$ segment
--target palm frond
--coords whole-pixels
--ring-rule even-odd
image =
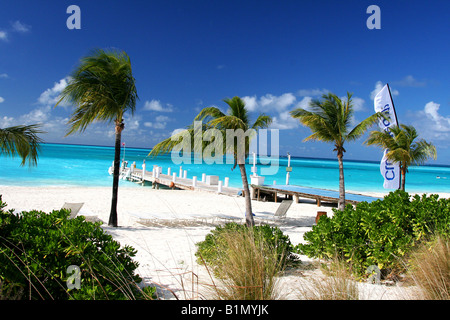
[[[382,113],[375,113],[364,120],[362,121],[351,130],[347,135],[347,139],[348,141],[352,141],[357,139],[361,137],[370,127],[377,123],[378,120],[382,117]]]
[[[68,135],[78,131],[83,132],[89,124],[95,121],[122,122],[124,113],[128,111],[133,115],[138,97],[134,78],[132,74],[130,59],[125,52],[113,51],[96,50],[89,56],[82,58],[80,65],[72,72],[71,79],[60,95],[60,98],[56,106],[63,101],[67,102],[77,107],[68,123],[69,125]]]
[[[200,112],[194,119],[194,121],[202,121],[206,119],[206,121],[217,118],[225,116],[225,115],[221,110],[216,107],[205,107],[207,108],[203,108]]]
[[[418,165],[425,163],[428,158],[433,158],[435,161],[437,158],[437,152],[436,147],[432,144],[422,139],[421,139],[415,143],[414,146],[411,151],[411,157],[413,160],[413,164]]]
[[[367,139],[364,143],[370,146],[371,145],[375,145],[380,147],[384,149],[392,149],[395,143],[394,138],[387,132],[374,130],[376,131],[371,131],[368,138]]]
[[[372,131],[369,136],[369,138],[364,142],[368,145],[376,145],[384,149],[389,149],[386,156],[391,162],[400,162],[404,164],[406,168],[412,164],[421,165],[429,158],[437,159],[437,153],[434,145],[422,139],[415,141],[418,136],[416,129],[414,127],[401,124],[400,126],[393,126],[389,128],[389,131]]]
[[[170,137],[165,139],[154,146],[151,151],[148,155],[149,156],[155,157],[161,154],[165,154],[170,152],[177,146],[183,143],[184,145],[178,147],[187,147],[186,143],[189,143],[189,146],[193,146],[194,133],[193,129],[186,129],[182,131],[175,134]]]
[[[37,135],[45,132],[38,129],[42,126],[39,124],[34,124],[32,125],[24,125],[16,126],[0,129],[0,149],[1,153],[14,157],[17,153],[22,159],[21,166],[25,165],[27,161],[30,166],[37,164],[38,157],[38,153],[40,149],[40,144],[44,141]]]
[[[245,107],[245,102],[239,97],[236,96],[231,99],[228,98],[223,100],[224,102],[228,104],[229,108],[229,115],[232,116],[236,117],[242,120],[248,126],[250,122],[248,111]]]
[[[253,129],[268,128],[271,123],[272,123],[272,118],[269,116],[264,114],[260,114],[253,124],[251,128]]]
[[[217,118],[216,118],[207,123],[209,124],[208,125],[215,128],[224,130],[229,129],[235,130],[240,129],[244,130],[244,131],[248,129],[248,124],[246,123],[241,119],[235,116],[229,115],[221,117]]]
[[[299,107],[298,109],[291,111],[291,116],[298,119],[302,125],[309,127],[313,133],[312,135],[304,139],[303,141],[315,140],[320,141],[328,142],[332,142],[337,139],[336,131],[334,129],[334,124],[328,120],[323,108],[320,108],[321,111],[316,110],[315,112],[308,111]]]
[[[216,107],[208,107],[201,110],[198,115],[194,118],[194,122],[188,126],[186,130],[175,135],[160,142],[154,146],[148,156],[156,156],[160,154],[167,153],[175,148],[180,149],[179,143],[187,142],[190,136],[191,148],[196,147],[202,150],[193,150],[196,152],[201,152],[205,150],[219,150],[226,154],[233,154],[235,160],[235,164],[239,163],[248,155],[250,142],[255,137],[257,128],[267,128],[272,121],[271,117],[263,114],[259,115],[255,122],[251,125],[249,122],[248,112],[245,107],[245,103],[238,97],[223,100],[229,105],[228,114],[224,114],[221,110]],[[196,130],[196,121],[201,121],[201,129]],[[228,141],[228,143],[223,142]]]

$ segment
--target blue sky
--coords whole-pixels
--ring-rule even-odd
[[[114,127],[108,124],[93,124],[85,133],[63,138],[67,129],[66,123],[73,110],[72,106],[53,107],[71,72],[81,58],[96,48],[116,48],[126,51],[131,59],[139,97],[134,117],[127,116],[122,140],[129,146],[150,148],[159,141],[169,136],[174,129],[186,127],[203,107],[214,106],[227,110],[223,99],[239,96],[245,100],[253,119],[262,111],[275,119],[271,128],[279,130],[281,156],[289,152],[295,156],[335,158],[332,144],[301,141],[311,133],[288,115],[290,110],[306,106],[310,100],[330,91],[342,97],[349,91],[353,93],[355,108],[355,124],[373,113],[373,95],[386,83],[390,84],[399,122],[415,125],[422,137],[434,143],[438,150],[438,160],[429,163],[450,164],[450,150],[449,39],[450,23],[447,17],[450,9],[450,3],[444,0],[422,1],[299,1],[221,1],[78,1],[7,1],[0,2],[0,127],[41,122],[47,132],[42,138],[47,142],[113,145]],[[363,139],[347,144],[344,159],[378,160],[383,152],[379,148],[362,146]],[[81,29],[69,30],[66,25],[68,5],[77,4],[81,10]],[[381,8],[381,29],[369,30],[365,24],[370,15],[365,11],[373,3]]]

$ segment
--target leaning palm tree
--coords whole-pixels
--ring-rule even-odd
[[[110,226],[117,227],[117,202],[119,178],[121,135],[124,128],[124,114],[128,111],[134,114],[136,102],[138,98],[129,56],[125,52],[96,50],[92,55],[82,58],[80,64],[72,73],[70,82],[62,92],[58,104],[64,100],[76,106],[75,110],[68,122],[70,128],[66,136],[78,131],[83,132],[89,124],[98,121],[115,122],[115,149],[112,198],[109,222]]]
[[[229,107],[228,114],[223,113],[221,110],[215,107],[208,107],[201,110],[193,121],[202,121],[202,128],[201,132],[195,132],[195,125],[188,126],[186,132],[190,137],[192,142],[196,138],[195,134],[203,134],[204,129],[216,129],[220,132],[220,136],[206,143],[203,138],[200,152],[209,145],[214,144],[220,147],[223,153],[233,154],[234,164],[232,170],[239,165],[244,190],[246,215],[246,225],[250,227],[254,226],[254,221],[252,211],[250,193],[245,165],[245,161],[248,156],[250,141],[254,136],[257,129],[268,127],[272,120],[269,116],[262,114],[251,124],[249,115],[243,100],[236,96],[231,99],[225,99],[224,101]],[[159,143],[153,147],[149,155],[156,156],[159,154],[166,153],[172,150],[180,143],[178,137],[181,138],[181,133]],[[239,134],[245,134],[242,140]],[[230,143],[223,143],[224,138]],[[245,136],[249,137],[246,140]]]
[[[37,135],[45,132],[40,130],[39,131],[40,124],[33,124],[31,125],[22,125],[5,128],[0,128],[0,154],[5,154],[13,157],[17,154],[22,159],[21,166],[25,165],[27,161],[30,166],[37,165],[38,153],[40,149],[40,143],[42,143],[42,139]]]
[[[302,141],[315,140],[334,143],[335,149],[337,153],[339,168],[339,199],[338,206],[339,210],[344,210],[345,204],[345,187],[344,180],[343,157],[345,150],[344,145],[346,141],[353,141],[361,137],[369,127],[375,123],[382,115],[378,113],[373,114],[358,124],[350,131],[350,127],[352,120],[352,116],[354,112],[351,98],[353,94],[347,93],[347,100],[342,100],[333,93],[329,93],[322,96],[322,101],[316,99],[311,101],[308,110],[300,108],[291,111],[291,116],[300,120],[301,124],[310,128],[313,133]]]
[[[387,159],[394,163],[399,163],[401,176],[401,190],[405,191],[406,174],[410,165],[419,165],[424,163],[429,158],[437,159],[437,152],[434,145],[422,139],[416,141],[418,134],[415,127],[401,124],[397,126],[390,127],[390,133],[386,131],[374,131],[370,132],[368,139],[364,142],[368,145],[376,145],[389,150],[386,154]]]

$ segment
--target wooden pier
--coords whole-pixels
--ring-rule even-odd
[[[162,168],[154,165],[152,172],[145,170],[145,163],[140,170],[133,164],[131,167],[121,166],[120,171],[120,178],[144,184],[147,182],[151,183],[153,189],[158,189],[163,186],[164,188],[200,191],[233,196],[244,196],[243,188],[235,188],[227,186],[229,179],[225,177],[224,181],[219,181],[219,176],[208,176],[203,173],[199,180],[196,176],[187,179],[187,172],[180,167],[178,173],[175,169],[173,173],[169,167],[166,174],[162,174]],[[293,198],[297,204],[300,198],[315,199],[319,208],[322,201],[326,202],[337,203],[339,199],[339,191],[291,185],[259,185],[251,184],[251,199],[260,201],[263,196],[267,196],[277,202],[278,195]],[[378,198],[352,193],[345,193],[346,203],[355,204],[365,201],[370,202],[377,200]],[[109,173],[112,174],[112,167],[109,167]]]
[[[219,181],[217,176],[216,181],[212,181],[215,179],[207,179],[212,182],[203,181],[201,176],[199,181],[196,176],[191,179],[186,177],[185,173],[183,178],[173,174],[171,175],[161,173],[156,171],[161,167],[156,167],[152,172],[142,169],[124,167],[126,168],[121,168],[120,175],[121,179],[127,179],[139,183],[145,184],[145,182],[150,182],[153,189],[158,189],[162,186],[172,189],[177,189],[199,191],[208,192],[236,196],[243,194],[242,189],[230,187],[225,184],[221,181]],[[205,175],[204,179],[209,177]]]
[[[276,203],[278,195],[284,195],[294,199],[297,204],[300,198],[312,199],[316,200],[317,206],[320,207],[322,201],[325,202],[338,203],[339,199],[339,193],[338,191],[315,188],[290,185],[251,185],[252,191],[252,199],[260,201],[264,195],[272,197]],[[354,205],[362,201],[371,202],[381,198],[367,196],[359,194],[345,192],[345,202]]]

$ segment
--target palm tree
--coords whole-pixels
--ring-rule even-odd
[[[243,100],[236,96],[231,99],[225,99],[224,101],[229,107],[228,114],[223,113],[221,110],[215,107],[208,107],[201,110],[199,114],[195,117],[194,121],[202,121],[202,130],[210,128],[218,129],[222,136],[222,138],[227,137],[227,134],[234,133],[238,130],[242,130],[243,133],[248,133],[250,129],[256,130],[262,128],[267,128],[270,124],[272,120],[270,117],[263,114],[259,115],[253,124],[251,124],[249,115]],[[245,161],[249,152],[249,144],[254,135],[250,134],[248,139],[244,139],[243,146],[236,136],[233,136],[233,143],[219,144],[223,146],[223,152],[233,154],[234,160],[234,165],[232,170],[239,165],[244,190],[246,214],[246,225],[250,227],[254,226],[254,221],[252,211],[250,193],[245,165]],[[177,137],[173,138],[169,138],[155,145],[149,155],[157,156],[159,154],[168,152],[174,148],[178,143]],[[191,136],[192,142],[195,138],[194,125],[190,125],[187,129],[187,133]],[[205,148],[207,144],[203,140],[201,148]],[[209,143],[214,143],[217,141],[212,141]]]
[[[78,131],[83,132],[89,124],[98,121],[115,122],[115,149],[112,198],[109,222],[110,226],[117,227],[117,202],[119,178],[121,134],[124,129],[124,114],[128,111],[134,114],[136,102],[138,98],[129,56],[125,52],[96,50],[92,55],[82,58],[80,64],[72,73],[70,82],[62,92],[58,104],[64,100],[77,106],[68,122],[70,128],[66,136]]]
[[[302,141],[315,140],[334,143],[335,149],[332,151],[336,151],[339,165],[339,199],[338,206],[339,210],[343,210],[345,206],[345,191],[343,161],[343,156],[345,151],[344,144],[347,141],[353,141],[361,137],[368,128],[375,123],[382,115],[378,113],[373,114],[358,124],[350,131],[350,125],[353,120],[352,116],[354,112],[351,98],[352,94],[347,92],[347,99],[343,101],[333,93],[329,93],[322,96],[323,102],[316,99],[311,101],[308,110],[300,108],[291,111],[291,116],[300,120],[301,124],[310,128],[313,133]]]
[[[38,129],[41,125],[37,124],[31,125],[21,125],[0,129],[0,153],[12,156],[13,157],[17,154],[22,158],[21,167],[28,161],[29,166],[37,165],[38,154],[42,140],[38,135],[45,132]]]
[[[419,165],[425,163],[426,160],[431,157],[435,160],[437,157],[437,152],[434,145],[422,139],[415,141],[418,136],[416,129],[412,126],[400,124],[400,126],[396,126],[390,127],[390,133],[386,131],[374,131],[370,132],[368,139],[364,142],[368,145],[376,145],[389,150],[386,154],[387,159],[394,163],[399,163],[401,175],[401,190],[405,191],[406,174],[410,165]]]

